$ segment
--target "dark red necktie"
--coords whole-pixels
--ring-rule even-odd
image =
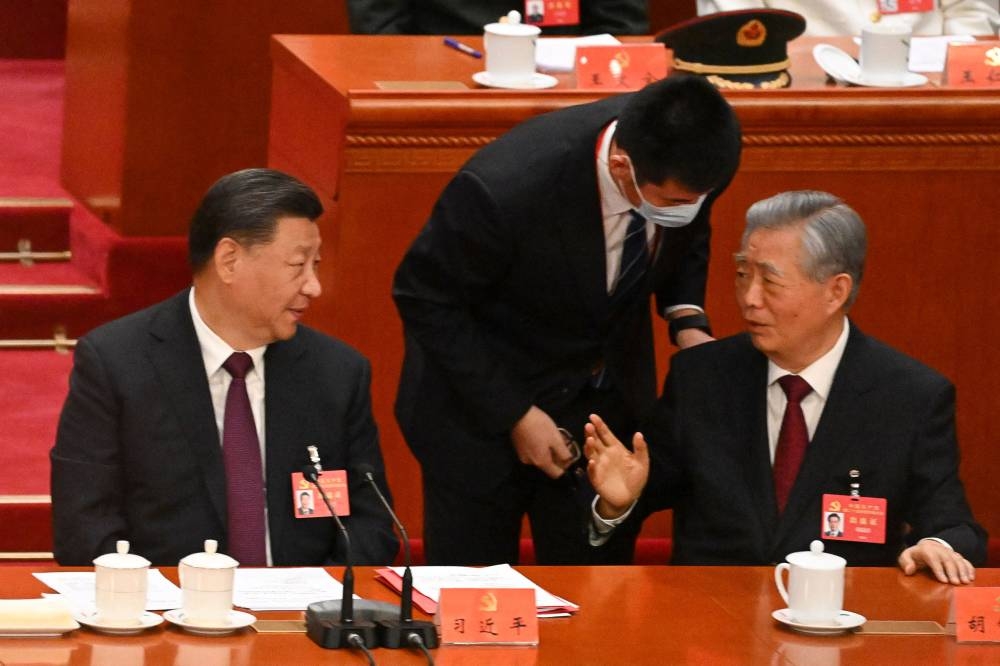
[[[798,375],[787,375],[777,379],[787,398],[787,404],[781,425],[774,459],[773,470],[775,493],[779,513],[783,511],[802,462],[809,442],[808,431],[800,402],[812,391],[812,387]]]
[[[223,451],[227,485],[228,547],[229,554],[244,566],[266,566],[264,488],[260,447],[245,381],[246,373],[254,366],[251,358],[246,352],[234,352],[223,365],[232,377],[226,400],[223,430]]]

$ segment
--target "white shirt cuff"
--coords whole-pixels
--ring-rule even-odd
[[[596,495],[592,502],[592,519],[590,523],[589,536],[589,542],[591,546],[600,546],[607,542],[615,528],[625,521],[629,517],[637,502],[633,502],[632,504],[622,515],[612,519],[606,519],[600,516],[597,511],[597,503],[600,497]]]
[[[678,305],[668,306],[663,309],[663,317],[668,320],[671,313],[681,310],[695,310],[701,313],[706,312],[703,308],[699,306],[691,304],[680,304]]]
[[[954,552],[954,548],[947,542],[942,539],[935,537],[927,537],[920,540],[921,541],[926,540],[930,540],[935,541],[945,546]]]

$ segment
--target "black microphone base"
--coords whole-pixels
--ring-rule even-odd
[[[348,641],[352,635],[359,636],[366,647],[373,648],[378,646],[375,624],[365,621],[357,621],[346,623],[333,620],[323,620],[307,615],[307,636],[320,647],[331,649],[355,647]]]
[[[386,648],[403,648],[414,647],[409,641],[411,635],[418,635],[424,646],[428,648],[436,648],[438,644],[438,637],[436,627],[432,622],[411,620],[406,622],[396,619],[392,620],[381,620],[377,622],[377,632],[379,644]]]

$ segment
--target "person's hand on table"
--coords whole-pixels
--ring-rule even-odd
[[[899,555],[898,562],[900,567],[906,575],[912,575],[921,570],[928,569],[938,581],[955,585],[971,583],[975,578],[975,568],[964,556],[939,542],[932,539],[923,539],[913,546],[906,549]]]
[[[585,425],[586,442],[583,450],[588,460],[587,470],[590,481],[599,498],[596,509],[599,515],[606,519],[613,519],[623,515],[638,498],[648,478],[650,464],[647,445],[641,432],[633,436],[633,453],[622,444],[599,416],[591,414],[590,422]]]

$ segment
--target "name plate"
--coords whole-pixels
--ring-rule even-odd
[[[492,644],[537,646],[539,640],[535,589],[495,588],[442,588],[440,594],[438,612],[440,620],[441,642],[445,644],[467,645]]]
[[[945,81],[949,87],[968,88],[991,88],[1000,89],[1000,41],[978,41],[970,43],[952,43],[948,45],[945,72]]]
[[[958,642],[1000,642],[1000,587],[954,587],[954,601],[956,636]]]
[[[577,88],[586,89],[624,91],[640,89],[649,83],[665,78],[667,74],[667,50],[661,43],[579,46],[576,50],[576,74]]]

